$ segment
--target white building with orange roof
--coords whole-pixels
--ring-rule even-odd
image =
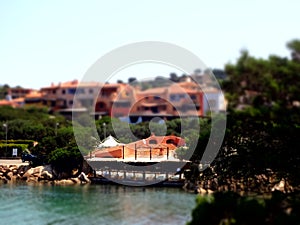
[[[143,160],[145,159],[149,160],[154,159],[158,160],[159,159],[163,160],[168,159],[174,156],[175,150],[179,147],[185,146],[185,140],[180,137],[172,135],[168,136],[157,136],[153,134],[151,136],[145,139],[140,140],[126,144],[117,144],[114,146],[102,149],[96,149],[89,155],[85,158],[93,157],[92,161],[95,161],[95,158],[99,160],[107,158],[121,159],[126,159]]]

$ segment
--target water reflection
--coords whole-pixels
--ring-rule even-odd
[[[149,187],[145,188],[139,187],[130,187],[114,185],[97,185],[75,186],[55,186],[39,185],[35,186],[25,185],[16,185],[12,186],[6,185],[2,185],[0,195],[0,215],[1,221],[5,221],[5,224],[87,224],[185,224],[191,217],[191,211],[195,205],[195,195],[189,194],[179,189],[167,188],[159,188]]]

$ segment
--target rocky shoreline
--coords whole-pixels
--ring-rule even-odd
[[[283,193],[287,194],[295,192],[300,192],[300,185],[293,183],[287,178],[283,178],[279,175],[271,171],[265,172],[267,173],[253,174],[251,176],[243,177],[236,177],[224,174],[221,175],[213,174],[202,173],[198,179],[186,180],[185,184],[183,188],[188,191],[197,193],[198,194],[211,194],[217,192],[229,192],[227,191],[238,193],[241,195],[258,194],[270,194],[275,191],[279,191]]]
[[[71,176],[64,174],[59,174],[49,165],[34,167],[27,165],[0,165],[0,182],[7,183],[12,183],[16,182],[21,181],[29,183],[41,183],[57,185],[70,185],[83,184],[87,184],[91,183],[91,182],[87,175],[83,172],[79,173],[77,170],[73,172]]]
[[[215,192],[230,191],[242,194],[253,193],[268,194],[276,190],[285,193],[290,193],[296,191],[300,191],[300,187],[291,185],[287,179],[279,179],[274,172],[267,174],[259,174],[251,177],[239,179],[227,176],[218,176],[215,174],[211,176],[207,176],[203,174],[200,175],[200,180],[187,180],[184,182],[183,189],[189,192],[193,192],[197,194],[211,194]],[[69,185],[88,184],[92,183],[93,175],[91,174],[86,175],[85,173],[77,170],[72,171],[72,174],[58,173],[49,165],[33,167],[29,165],[0,165],[0,183],[14,183],[18,182],[50,184],[53,185]]]

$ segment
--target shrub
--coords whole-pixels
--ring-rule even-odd
[[[300,218],[299,212],[300,206],[300,193],[293,193],[289,195],[278,192],[274,192],[270,198],[254,197],[245,197],[233,192],[218,192],[210,196],[198,196],[196,202],[196,206],[192,213],[192,220],[186,224],[189,225],[198,225],[202,224],[206,225],[226,225],[239,224],[248,225],[257,224],[282,225],[286,224],[293,225],[299,224]]]

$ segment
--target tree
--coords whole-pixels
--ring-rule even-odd
[[[287,43],[287,45],[288,49],[292,51],[291,55],[293,60],[297,62],[300,62],[300,40],[293,40]]]
[[[128,79],[128,84],[131,84],[132,86],[132,84],[137,82],[137,79],[135,77],[131,77],[129,78]]]
[[[176,73],[170,73],[170,80],[174,82],[178,82],[179,80],[179,78]]]

